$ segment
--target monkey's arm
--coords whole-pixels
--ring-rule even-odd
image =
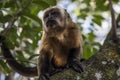
[[[78,28],[75,26],[75,27],[72,31],[71,29],[72,35],[71,34],[72,38],[71,36],[72,39],[70,40],[74,40],[70,42],[74,42],[71,46],[71,48],[69,52],[68,61],[70,63],[68,63],[70,66],[71,67],[76,71],[81,73],[82,71],[83,73],[83,68],[81,64],[80,59],[82,55],[82,36]]]
[[[3,36],[0,36],[1,50],[4,57],[5,57],[6,61],[11,68],[15,71],[24,76],[31,77],[39,75],[37,73],[37,67],[26,67],[20,64],[15,60],[10,51],[6,44]]]
[[[52,69],[50,68],[52,68],[51,65],[52,67],[51,62],[51,56],[49,52],[49,51],[42,49],[40,52],[40,54],[38,60],[38,72],[39,80],[44,80],[45,77],[45,80],[49,80],[50,75],[49,75]]]
[[[80,48],[71,48],[69,55],[68,62],[68,66],[72,67],[74,70],[80,73],[83,72],[83,68],[80,61],[79,57],[80,53]]]

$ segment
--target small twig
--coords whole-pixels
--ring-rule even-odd
[[[117,25],[117,28],[119,28],[120,26],[119,22],[120,24],[120,14],[119,14],[116,21]]]
[[[1,32],[1,36],[6,36],[6,35],[11,27],[12,27],[17,18],[14,18],[14,17],[8,22],[8,26]]]
[[[111,13],[112,18],[111,16],[112,20],[112,23],[111,34],[112,39],[117,39],[116,26],[116,22],[114,12],[113,7],[112,0],[109,0],[109,4]]]

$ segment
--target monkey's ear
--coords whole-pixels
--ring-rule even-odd
[[[64,8],[65,12],[67,12],[66,8],[65,10]]]
[[[66,9],[64,9],[65,13],[68,18],[70,18],[70,16]]]

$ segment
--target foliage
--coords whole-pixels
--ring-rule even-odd
[[[0,0],[0,34],[5,30],[8,25],[8,23],[15,19],[15,21],[11,28],[9,29],[7,35],[6,33],[7,43],[12,52],[14,52],[14,55],[17,60],[26,66],[32,65],[31,64],[29,61],[30,60],[34,62],[35,60],[36,62],[36,57],[37,55],[35,54],[38,47],[38,42],[41,38],[42,33],[42,25],[41,20],[38,16],[39,11],[43,10],[48,7],[51,6],[56,5],[56,0],[17,0]],[[108,5],[107,0],[72,0],[70,1],[77,2],[78,8],[74,10],[76,15],[77,15],[78,19],[87,20],[85,19],[89,16],[93,16],[91,24],[91,27],[94,27],[94,24],[101,26],[101,22],[104,18],[101,16],[102,12],[108,11],[109,9]],[[96,36],[95,35],[93,32],[93,30],[92,30],[87,34],[83,34],[84,42],[84,53],[83,57],[85,58],[89,58],[91,56],[98,50],[96,47],[96,46],[100,46],[100,44],[95,42],[94,40]],[[6,64],[5,61],[0,58],[0,71],[4,72],[4,74],[8,74],[11,71]],[[83,4],[87,6],[83,8],[82,8],[78,5],[82,5]],[[114,0],[115,3],[119,2],[117,1],[119,0]],[[82,25],[80,24],[83,24],[79,22],[78,24]],[[2,56],[1,53],[0,56]]]
[[[20,63],[25,65],[28,66],[31,64],[29,61],[30,60],[34,61],[32,60],[37,56],[35,51],[38,47],[38,42],[41,38],[42,26],[41,20],[38,16],[39,11],[43,10],[48,7],[56,4],[56,0],[52,0],[52,2],[49,0],[0,0],[0,33],[1,35],[3,30],[4,31],[10,22],[14,19],[15,19],[14,24],[12,26],[5,35],[7,39],[7,43],[9,47],[13,53],[15,57]],[[5,72],[3,73],[7,74],[11,71],[6,64],[5,61],[1,60],[0,61],[0,71]],[[1,53],[0,55],[2,56]]]
[[[83,58],[87,59],[91,57],[92,56],[97,52],[95,51],[98,51],[101,45],[100,42],[96,42],[95,40],[96,36],[94,32],[96,29],[95,27],[96,25],[100,27],[102,26],[102,21],[106,19],[102,16],[105,12],[109,14],[109,16],[112,16],[108,13],[110,13],[109,4],[108,0],[77,0],[79,1],[75,0],[72,0],[74,4],[75,3],[77,6],[77,7],[74,11],[74,12],[77,16],[78,21],[79,19],[83,21],[80,22],[79,20],[78,23],[81,27],[83,31],[83,28],[84,26],[81,25],[86,22],[84,21],[88,18],[92,19],[91,20],[90,25],[88,23],[88,26],[90,26],[89,31],[86,35],[84,32],[82,33],[83,35],[83,42],[84,40],[83,49]],[[111,1],[115,4],[117,4],[119,0],[113,0]]]

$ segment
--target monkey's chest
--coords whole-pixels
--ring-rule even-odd
[[[68,61],[69,51],[71,46],[68,45],[71,45],[70,40],[71,39],[69,39],[65,36],[61,36],[58,38],[51,41],[55,41],[51,43],[51,47],[53,52],[52,53],[53,57],[52,55],[52,61],[54,64],[54,66],[59,67],[64,67],[67,63],[68,62],[67,59]]]
[[[53,62],[55,67],[63,67],[67,64],[68,56],[68,48],[65,47],[67,46],[62,46],[58,45],[60,46],[54,48],[53,51]]]

